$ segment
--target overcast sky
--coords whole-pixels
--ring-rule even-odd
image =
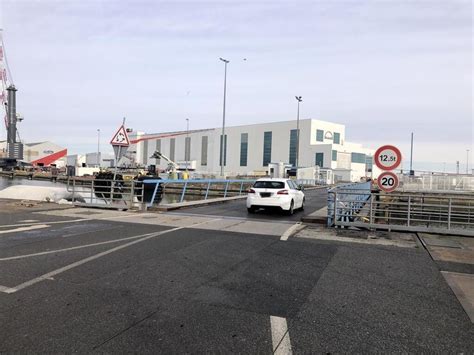
[[[289,120],[296,117],[296,95],[302,95],[301,117],[345,123],[347,139],[375,148],[382,143],[398,144],[408,161],[410,132],[415,131],[415,159],[421,167],[430,162],[454,166],[456,160],[466,163],[466,149],[473,149],[473,56],[473,8],[470,0],[408,1],[258,1],[86,1],[42,1],[0,0],[0,24],[15,85],[18,89],[18,109],[25,117],[20,133],[26,141],[50,140],[67,147],[71,153],[96,150],[97,128],[101,129],[104,148],[125,115],[129,127],[150,133],[186,129],[185,118],[190,117],[191,128],[206,128],[220,126],[222,117],[222,97],[224,66],[219,57],[229,58],[227,123],[233,125]],[[0,139],[7,134],[0,128]]]

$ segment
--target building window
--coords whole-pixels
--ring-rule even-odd
[[[292,129],[290,132],[290,137],[289,156],[289,163],[293,166],[297,165],[296,164],[297,144],[297,129]]]
[[[226,158],[227,140],[227,135],[224,136],[224,145],[222,144],[223,138],[221,134],[220,136],[220,149],[219,166],[224,165],[222,166],[226,166]],[[224,155],[222,159],[222,150]],[[224,146],[223,150],[222,147],[222,146]]]
[[[337,152],[338,154],[337,150],[332,150],[332,161],[337,161]]]
[[[142,159],[144,165],[146,166],[148,162],[148,140],[144,140],[143,142]]]
[[[248,133],[242,133],[241,135],[240,154],[240,166],[247,166],[248,146]]]
[[[175,159],[175,138],[171,138],[170,141],[170,157],[169,155],[170,160],[174,161]]]
[[[362,153],[353,153],[355,152],[351,153],[351,162],[353,163],[357,163],[366,164],[366,155]]]
[[[340,133],[334,132],[334,141],[333,139],[334,144],[340,144]]]
[[[161,140],[156,140],[155,150],[159,152],[161,152]],[[161,160],[162,159],[156,159],[156,164],[160,164]]]
[[[201,153],[201,166],[207,166],[208,145],[208,136],[202,136]]]
[[[185,140],[185,160],[188,161],[190,160],[190,155],[191,141],[191,137],[186,137]]]
[[[321,142],[325,141],[324,140],[324,132],[325,131],[317,129],[319,130],[316,130],[316,141]]]
[[[270,131],[268,132],[264,132],[264,136],[263,153],[263,166],[267,166],[271,161],[272,138],[272,132]]]
[[[324,153],[316,153],[315,156],[315,165],[321,167],[323,167],[324,163]]]

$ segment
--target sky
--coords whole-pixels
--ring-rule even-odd
[[[229,59],[226,120],[228,126],[296,119],[296,95],[302,95],[301,117],[346,124],[346,139],[375,149],[382,144],[394,144],[401,148],[406,165],[410,151],[410,133],[415,132],[414,168],[454,171],[457,160],[465,170],[468,148],[472,165],[474,127],[473,120],[473,6],[471,0],[287,1],[228,1],[124,1],[100,0],[62,1],[0,0],[0,25],[14,82],[18,90],[17,109],[25,118],[19,129],[22,138],[29,142],[49,140],[64,146],[72,153],[96,151],[97,129],[101,130],[102,148],[112,150],[107,144],[125,116],[128,127],[148,133],[183,130],[189,117],[191,130],[221,126],[224,66],[219,57]],[[6,137],[6,132],[0,128],[0,139]]]

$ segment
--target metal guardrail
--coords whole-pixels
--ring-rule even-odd
[[[179,202],[183,202],[189,186],[193,185],[204,186],[204,200],[208,199],[210,195],[209,194],[211,187],[216,187],[216,185],[223,185],[222,194],[224,198],[228,196],[230,186],[235,185],[238,190],[238,195],[242,195],[245,190],[244,187],[250,187],[257,180],[237,180],[215,179],[167,179],[151,179],[142,181],[145,184],[155,184],[155,188],[150,202],[147,202],[147,207],[151,207],[156,199],[160,184],[164,191],[167,184],[177,184],[183,186],[181,192]]]
[[[351,221],[354,215],[365,205],[366,201],[370,198],[371,186],[371,182],[367,182],[363,183],[353,183],[340,185],[328,190],[328,226],[332,226],[336,219]]]
[[[106,208],[124,208],[128,209],[137,208],[141,208],[144,194],[144,187],[141,182],[134,180],[113,180],[99,179],[77,178],[71,178],[67,180],[66,190],[72,193],[72,203],[76,205],[82,205]]]
[[[413,193],[397,192],[388,194],[381,192],[371,192],[368,199],[361,205],[357,198],[361,193],[357,191],[336,191],[329,192],[334,201],[330,217],[328,212],[328,222],[330,226],[341,227],[356,227],[361,228],[433,233],[442,234],[452,234],[468,236],[474,236],[474,194],[452,195],[429,193]],[[354,202],[346,202],[352,198]]]

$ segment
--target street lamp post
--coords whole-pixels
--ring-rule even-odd
[[[295,96],[295,97],[297,101],[297,130],[296,149],[296,158],[295,163],[297,169],[299,166],[299,141],[300,137],[299,120],[300,106],[300,102],[302,102],[302,96]]]
[[[189,118],[186,118],[186,135],[185,152],[186,168],[186,172],[188,172],[188,163],[190,152],[189,132]],[[189,148],[188,146],[189,143]]]
[[[100,129],[97,129],[98,136],[97,147],[97,164],[100,169]]]
[[[467,155],[466,164],[466,174],[469,174],[469,151],[471,150],[467,149],[466,151]]]
[[[220,149],[220,174],[223,178],[224,174],[224,158],[225,130],[225,125],[226,103],[226,83],[227,69],[227,65],[230,61],[223,58],[218,58],[225,64],[224,83],[223,105],[223,112],[222,131]]]

